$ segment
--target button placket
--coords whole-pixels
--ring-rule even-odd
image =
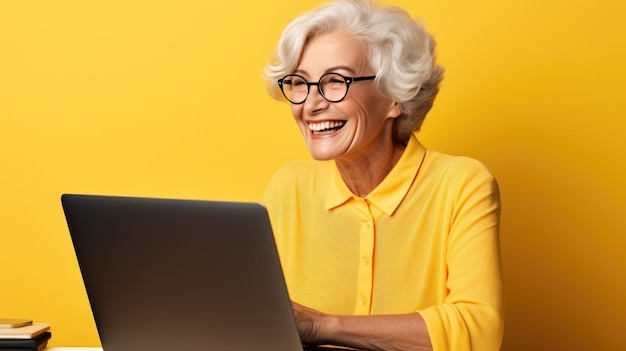
[[[360,240],[358,280],[356,301],[355,308],[355,314],[360,315],[366,315],[370,314],[372,301],[371,301],[373,285],[373,259],[375,240],[375,228],[373,218],[369,210],[367,202],[363,205],[367,207],[363,214],[362,220]]]

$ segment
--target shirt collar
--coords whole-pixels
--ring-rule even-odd
[[[417,139],[415,135],[411,134],[408,144],[399,161],[381,183],[369,194],[364,199],[373,204],[390,216],[391,216],[407,193],[421,165],[426,153],[426,150]],[[325,207],[328,210],[340,206],[352,198],[358,198],[349,189],[343,180],[336,166],[333,164],[334,172],[329,182],[330,186],[326,200]]]

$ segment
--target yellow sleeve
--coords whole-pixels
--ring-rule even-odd
[[[423,316],[435,351],[452,350],[458,351],[473,350],[486,351],[499,349],[503,335],[503,315],[504,307],[499,238],[500,203],[498,186],[494,178],[479,162],[473,160],[467,163],[463,162],[457,173],[469,175],[459,177],[454,196],[446,260],[448,273],[447,286],[449,293],[444,303],[417,311]]]

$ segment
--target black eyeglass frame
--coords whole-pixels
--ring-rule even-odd
[[[304,103],[307,99],[310,92],[310,88],[312,85],[316,85],[319,93],[326,100],[332,103],[336,103],[341,101],[347,96],[351,83],[358,81],[372,80],[376,78],[376,75],[371,76],[351,77],[345,76],[341,74],[334,72],[329,72],[322,75],[317,82],[309,82],[303,77],[297,74],[290,74],[278,80],[278,85],[284,97],[291,103],[296,105]],[[320,83],[325,76],[331,75],[332,74],[337,75],[341,77],[345,80],[346,88],[345,94],[340,98],[336,100],[331,100],[326,97],[323,92]],[[297,77],[302,79],[307,86],[307,93],[304,99],[300,102],[295,102],[288,98],[284,90],[284,80],[288,77]]]

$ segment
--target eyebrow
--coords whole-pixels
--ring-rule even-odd
[[[351,76],[356,74],[355,70],[350,67],[341,65],[339,66],[334,66],[329,68],[324,71],[324,73],[335,72],[339,70],[344,70],[350,72]],[[306,71],[298,69],[293,72],[294,73],[301,74],[306,76],[308,75]]]

